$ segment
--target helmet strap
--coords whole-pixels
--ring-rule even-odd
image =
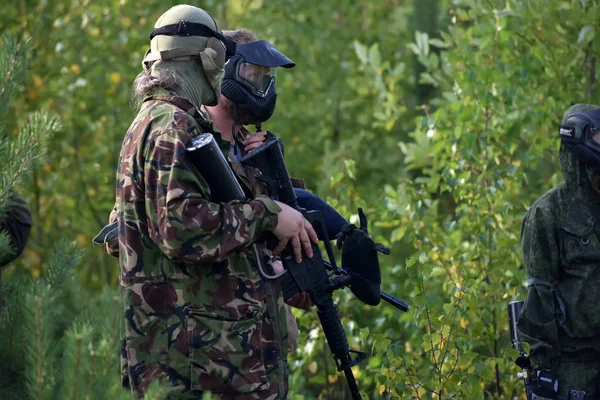
[[[156,35],[179,36],[191,36],[214,37],[222,42],[226,49],[226,60],[232,57],[236,51],[236,43],[233,41],[223,36],[221,32],[216,31],[203,24],[189,22],[183,21],[178,22],[180,23],[167,25],[153,30],[150,36],[151,41]]]

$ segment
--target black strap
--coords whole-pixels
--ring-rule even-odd
[[[181,21],[179,23],[167,25],[159,28],[155,28],[150,35],[150,41],[157,35],[178,36],[191,36],[214,37],[222,41],[226,48],[226,61],[235,54],[236,48],[236,43],[222,35],[222,33],[214,31],[214,30],[203,24]]]

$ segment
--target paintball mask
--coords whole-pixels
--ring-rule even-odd
[[[234,105],[234,120],[243,124],[248,122],[239,119],[239,111],[252,119],[254,123],[261,123],[267,121],[272,115],[275,108],[277,95],[275,87],[275,76],[277,67],[290,68],[294,67],[295,63],[279,51],[269,42],[262,40],[256,42],[237,45],[235,55],[225,64],[225,74],[221,89],[222,94],[232,101]]]
[[[577,112],[569,116],[563,125],[559,125],[559,134],[561,139],[573,154],[575,158],[585,165],[594,169],[600,169],[600,110],[587,110],[585,111]]]

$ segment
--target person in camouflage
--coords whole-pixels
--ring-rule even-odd
[[[565,182],[546,193],[531,206],[523,219],[521,237],[525,264],[528,275],[529,291],[518,321],[518,327],[525,341],[530,344],[530,358],[533,369],[542,371],[558,379],[558,393],[563,396],[571,389],[586,391],[586,400],[600,397],[600,314],[598,310],[598,301],[600,294],[600,157],[600,106],[583,104],[571,107],[565,112],[560,129],[561,142],[559,160]],[[547,392],[538,395],[550,396]]]
[[[136,80],[134,90],[142,102],[141,109],[125,135],[120,155],[117,175],[116,210],[122,295],[125,300],[125,336],[129,381],[133,392],[141,396],[153,380],[162,380],[168,384],[168,399],[198,398],[207,391],[226,399],[282,399],[287,397],[287,370],[285,354],[287,331],[283,300],[277,282],[262,279],[257,267],[269,270],[269,253],[265,246],[256,243],[262,232],[271,231],[280,241],[280,247],[291,241],[297,260],[302,257],[302,248],[308,257],[312,257],[311,241],[317,242],[316,233],[300,213],[259,193],[247,175],[233,168],[254,199],[219,204],[210,202],[210,191],[202,177],[185,156],[185,148],[190,139],[203,132],[212,132],[225,156],[229,157],[230,142],[226,141],[201,109],[201,105],[215,105],[219,97],[226,56],[232,56],[230,41],[222,36],[214,19],[200,8],[182,5],[172,8],[160,17],[151,36],[151,47],[144,60],[146,70]]]
[[[239,144],[244,148],[235,148],[230,157],[230,164],[239,174],[245,176],[250,180],[249,185],[256,190],[255,195],[267,194],[267,188],[263,183],[255,178],[257,171],[241,165],[239,161],[242,152],[247,153],[259,147],[270,132],[262,131],[252,134],[244,125],[249,124],[261,124],[269,118],[259,116],[261,103],[250,103],[250,107],[243,111],[239,110],[235,113],[239,120],[235,121],[233,108],[242,106],[224,95],[223,88],[227,91],[228,86],[224,81],[218,104],[211,106],[202,106],[202,111],[206,113],[217,129],[221,132],[223,139],[228,140],[233,148]],[[288,340],[288,353],[294,353],[298,346],[298,327],[297,322],[291,311],[290,306],[308,310],[311,305],[309,296],[305,294],[299,294],[290,299],[286,299],[285,311],[287,320]],[[223,31],[224,36],[235,42],[237,46],[260,41],[250,29],[244,29]],[[283,266],[280,260],[273,259],[272,264],[275,273],[283,272]],[[283,55],[281,64],[289,68],[295,65]],[[255,64],[255,69],[260,70],[265,68]],[[239,96],[241,90],[237,88],[236,92]],[[295,179],[296,184],[304,181]],[[231,79],[226,72],[225,79]],[[236,63],[233,58],[229,63]],[[232,64],[230,67],[235,68]]]

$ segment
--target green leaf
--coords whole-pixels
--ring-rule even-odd
[[[368,64],[367,48],[366,46],[357,41],[354,41],[353,43],[356,55],[358,57],[362,64]]]
[[[414,254],[405,259],[407,269],[408,268],[410,268],[414,266],[418,260],[419,258],[418,254]]]
[[[428,34],[425,32],[421,32],[417,31],[416,33],[415,31],[415,37],[418,49],[419,49],[419,53],[417,54],[424,56],[428,56],[429,54],[429,47]]]
[[[436,38],[431,38],[433,39],[429,39],[429,44],[435,47],[440,48],[446,48],[449,46],[440,39]]]
[[[591,41],[594,37],[595,35],[595,31],[593,26],[591,25],[585,25],[580,31],[577,42],[578,44],[583,43],[587,43]]]
[[[443,306],[444,313],[448,315],[449,314],[450,314],[453,309],[453,304],[451,303],[445,303]]]
[[[368,59],[370,64],[373,68],[377,69],[380,67],[381,63],[381,56],[379,50],[379,48],[377,44],[373,44],[369,49],[368,54]]]
[[[382,374],[379,374],[377,377],[377,379],[378,383],[384,385],[382,384],[387,384],[387,382],[389,378],[386,376]]]

